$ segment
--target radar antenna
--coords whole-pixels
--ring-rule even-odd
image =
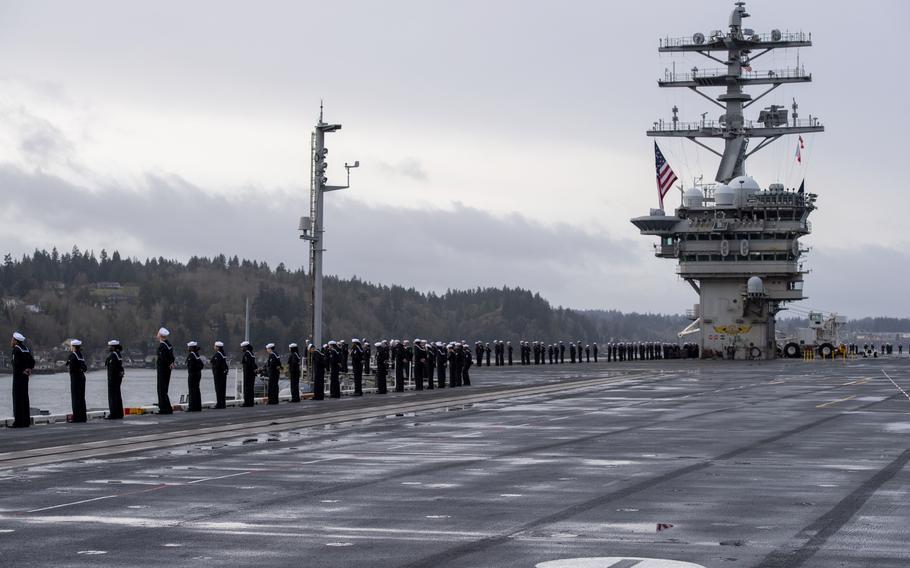
[[[793,68],[758,72],[752,70],[752,63],[767,53],[777,49],[808,47],[812,45],[811,34],[798,33],[784,33],[776,29],[769,34],[760,35],[742,27],[742,20],[750,16],[743,1],[737,1],[731,15],[728,32],[715,31],[707,38],[701,33],[681,38],[666,38],[660,41],[659,53],[694,52],[722,65],[719,69],[692,69],[691,73],[678,74],[674,71],[657,83],[663,88],[687,88],[721,108],[723,112],[717,121],[683,122],[677,120],[675,110],[671,121],[659,121],[646,134],[656,137],[679,137],[686,138],[718,156],[720,162],[715,178],[718,182],[727,183],[734,178],[745,174],[745,163],[750,156],[785,135],[821,132],[825,130],[815,116],[803,121],[798,119],[794,101],[792,121],[788,120],[786,107],[772,107],[762,110],[757,121],[746,120],[743,113],[746,109],[782,85],[811,82],[812,77],[799,63]],[[723,139],[725,148],[720,152],[699,140],[704,138]],[[700,89],[721,87],[725,91],[714,99]],[[768,87],[755,97],[745,91],[745,87],[760,86]],[[749,151],[748,146],[752,138],[761,138],[760,142]],[[721,57],[717,52],[726,53],[726,60]]]

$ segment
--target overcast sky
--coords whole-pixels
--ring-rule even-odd
[[[652,142],[643,131],[677,104],[683,121],[716,116],[720,110],[690,92],[656,88],[665,69],[712,68],[710,60],[657,54],[657,39],[725,28],[733,2],[713,0],[635,2],[431,1],[344,2],[114,1],[51,2],[31,0],[0,3],[0,159],[0,251],[18,255],[39,248],[117,249],[130,256],[186,257],[224,252],[298,267],[306,262],[306,250],[296,233],[297,217],[307,213],[310,133],[323,97],[327,120],[345,125],[328,139],[331,183],[343,182],[343,162],[361,160],[351,189],[327,195],[326,272],[438,291],[482,285],[527,287],[562,306],[680,313],[697,300],[690,287],[676,277],[674,262],[652,257],[653,239],[640,236],[628,220],[656,206]],[[795,187],[804,176],[808,189],[821,195],[813,221],[806,306],[849,314],[909,316],[910,238],[900,229],[909,203],[904,172],[907,74],[898,70],[910,3],[878,0],[846,5],[824,1],[761,0],[748,3],[755,31],[811,31],[816,46],[797,55],[815,81],[809,85],[782,87],[764,99],[765,104],[799,102],[801,117],[820,116],[828,132],[806,137],[803,165],[794,163],[795,140],[783,140],[750,160],[749,171],[763,185],[776,181]],[[667,140],[663,149],[682,181],[714,176],[716,159],[689,143]],[[755,67],[760,70],[794,66],[797,52],[766,55]]]

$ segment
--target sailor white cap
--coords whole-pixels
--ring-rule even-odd
[[[250,345],[250,342],[245,340],[241,342],[240,346],[242,347],[246,347]]]
[[[290,343],[288,347],[291,348],[297,348],[298,346],[298,344],[296,343]]]
[[[158,331],[158,335],[165,337],[169,336],[170,334],[169,330],[164,327],[161,327]]]
[[[81,346],[82,344],[81,340],[77,339],[73,339],[70,341],[70,345],[73,346]]]
[[[215,347],[224,347],[224,343],[221,341],[216,341],[214,344]]]
[[[274,349],[275,345],[274,343],[269,343],[265,345],[266,349]]]
[[[115,339],[111,339],[113,340],[108,341],[108,346],[119,346],[120,344],[119,340]]]
[[[189,347],[195,347],[198,345],[196,341],[191,341],[186,344],[188,348]]]
[[[352,343],[361,343],[361,340],[356,338],[351,339]]]
[[[329,346],[336,345],[337,345],[337,342],[334,340],[330,340],[328,343]]]
[[[16,340],[17,341],[25,341],[25,336],[20,333],[17,331],[18,332],[14,332],[12,338]]]

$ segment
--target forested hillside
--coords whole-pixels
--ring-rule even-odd
[[[117,252],[84,253],[75,247],[68,253],[40,251],[16,260],[7,255],[0,270],[0,329],[21,329],[36,346],[52,347],[73,336],[97,347],[114,336],[133,348],[151,350],[155,331],[163,324],[171,330],[176,344],[192,338],[206,344],[218,338],[235,347],[243,338],[245,301],[251,299],[251,339],[255,344],[301,342],[307,337],[309,316],[309,282],[305,272],[221,255],[214,258],[193,258],[185,263],[160,258],[142,260],[123,257]],[[537,294],[519,288],[453,290],[440,295],[397,286],[382,286],[355,279],[325,278],[325,333],[329,337],[464,339],[472,342],[478,339],[605,342],[612,339],[669,340],[688,322],[680,316],[625,314],[614,311],[578,311],[554,307]]]

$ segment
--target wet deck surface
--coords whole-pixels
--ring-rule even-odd
[[[306,416],[314,418],[305,428],[282,425],[251,435],[235,432],[222,439],[0,471],[0,559],[8,566],[372,566],[533,567],[543,562],[577,557],[612,557],[603,566],[647,566],[626,556],[671,559],[709,567],[907,567],[910,557],[906,536],[910,519],[910,403],[881,372],[882,368],[906,389],[910,384],[910,359],[876,361],[748,364],[667,362],[474,369],[472,388],[186,414],[136,417],[126,421],[34,427],[25,431],[0,430],[0,452],[209,428]],[[437,409],[321,425],[348,411],[431,399],[447,400]],[[555,382],[566,383],[561,391],[532,395],[516,392],[483,402],[461,404],[448,398]],[[606,377],[604,384],[571,389],[572,381]],[[658,522],[673,526],[657,532]]]

